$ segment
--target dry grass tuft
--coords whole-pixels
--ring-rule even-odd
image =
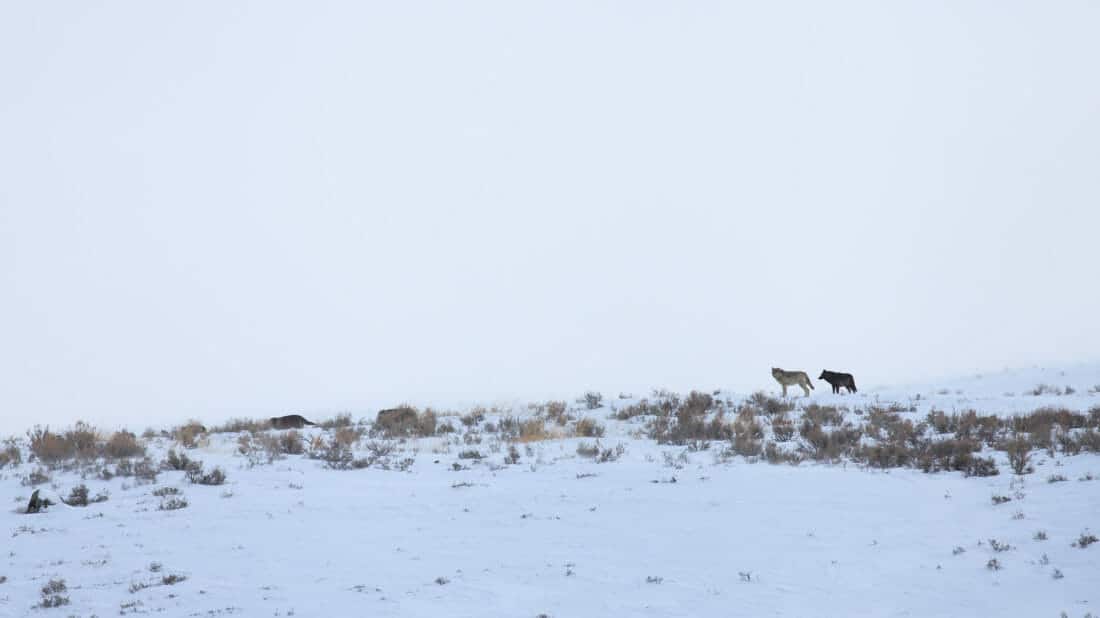
[[[112,434],[111,438],[107,440],[103,448],[103,452],[106,457],[117,459],[135,457],[144,457],[145,453],[145,448],[138,442],[135,434],[125,430],[121,430]]]

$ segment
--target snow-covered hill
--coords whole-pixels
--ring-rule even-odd
[[[456,431],[394,441],[364,434],[351,451],[364,468],[337,470],[303,453],[267,461],[263,434],[205,433],[191,449],[164,435],[143,440],[149,460],[159,465],[171,451],[227,473],[224,485],[190,483],[184,471],[160,470],[154,483],[140,480],[141,469],[102,460],[47,471],[31,460],[27,438],[16,441],[23,463],[0,468],[0,496],[10,507],[0,512],[5,540],[0,561],[0,615],[341,616],[1046,616],[1100,614],[1100,543],[1089,544],[1089,536],[1100,533],[1100,453],[1035,449],[1030,474],[1014,475],[1003,452],[983,446],[1001,474],[968,477],[959,472],[925,473],[911,467],[876,469],[847,460],[774,465],[736,454],[724,441],[659,444],[648,436],[646,415],[619,420],[616,414],[639,400],[607,397],[596,410],[571,401],[564,426],[546,417],[546,409],[488,410],[483,417],[440,414],[437,422]],[[836,405],[847,423],[865,423],[876,407],[917,423],[933,410],[1012,416],[1051,406],[1100,417],[1100,363],[1058,369],[1009,371],[909,387],[868,389],[855,395],[831,395],[824,383],[786,415],[797,425],[807,404]],[[36,515],[23,513],[33,489],[56,501],[80,484],[108,499],[81,508],[57,504]],[[308,428],[300,432],[307,450],[323,457],[336,439],[336,429]],[[503,425],[537,417],[541,433],[508,439]],[[715,402],[728,402],[728,424],[747,396],[717,392]],[[605,431],[599,439],[574,436],[583,418]],[[765,443],[774,439],[775,416],[761,416]],[[27,484],[37,469],[52,477],[35,488]],[[798,436],[779,445],[789,453],[803,447]],[[60,608],[42,608],[44,599],[68,599]]]

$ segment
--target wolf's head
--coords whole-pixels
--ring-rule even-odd
[[[818,379],[821,380],[827,379],[826,378],[826,376],[829,372],[827,370],[823,370],[821,374]]]
[[[782,369],[772,367],[771,370],[773,377],[777,377],[782,374]]]

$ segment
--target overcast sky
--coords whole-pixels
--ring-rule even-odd
[[[775,389],[768,368],[850,370],[867,387],[1012,366],[1097,359],[1100,354],[1100,78],[1100,4],[1093,2],[198,2],[140,2],[0,2],[0,434],[19,432],[35,422],[156,424],[291,412],[374,411],[378,406],[576,396],[586,389],[643,392],[652,387]]]

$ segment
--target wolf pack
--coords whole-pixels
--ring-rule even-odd
[[[773,367],[771,371],[774,378],[782,387],[782,394],[786,398],[788,386],[801,386],[807,398],[814,387],[808,375],[803,371],[789,371]],[[846,389],[851,394],[857,392],[853,374],[823,370],[818,379],[826,381],[832,388],[833,393],[840,393],[842,388]],[[297,414],[269,418],[268,422],[272,429],[278,430],[287,429],[299,429],[316,424]],[[400,415],[413,415],[415,420],[415,413],[405,408],[381,410],[378,414],[378,422],[403,421]]]
[[[788,386],[801,386],[807,398],[814,387],[808,375],[803,371],[788,371],[773,367],[771,371],[774,378],[782,387],[782,394],[786,398]],[[823,380],[831,385],[833,393],[839,394],[844,387],[850,393],[856,393],[857,389],[852,374],[827,370],[823,370],[818,379]]]

